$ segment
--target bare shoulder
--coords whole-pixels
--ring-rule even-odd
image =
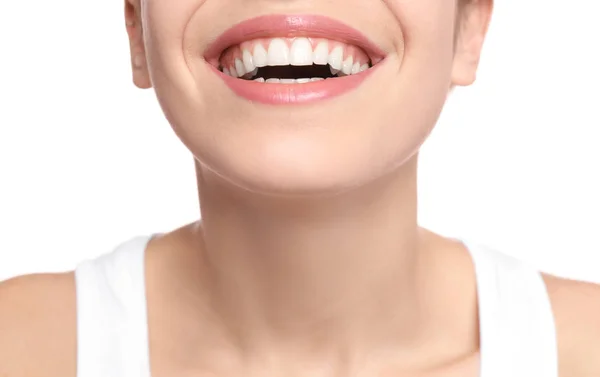
[[[555,318],[557,330],[557,336],[559,347],[559,357],[560,377],[595,377],[600,376],[600,285],[584,282],[564,279],[544,274],[544,278],[550,298]]]
[[[0,344],[0,377],[40,376],[63,376],[68,377],[76,375],[76,311],[74,273],[44,274],[22,276],[0,283]]]

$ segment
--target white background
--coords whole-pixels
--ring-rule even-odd
[[[170,230],[196,218],[198,209],[192,159],[165,122],[152,91],[139,91],[131,83],[122,1],[30,0],[0,2],[0,280],[25,273],[71,269],[80,261],[109,251],[117,244],[136,235]],[[544,271],[571,278],[600,282],[600,76],[599,71],[600,3],[595,0],[498,0],[477,84],[454,92],[435,132],[422,150],[420,185],[420,223],[440,233],[483,243],[533,263]]]

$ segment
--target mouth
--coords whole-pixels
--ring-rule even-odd
[[[237,95],[252,101],[270,104],[283,104],[302,103],[334,97],[354,89],[384,60],[385,54],[381,49],[356,30],[335,20],[322,16],[300,15],[269,15],[255,18],[238,24],[221,35],[205,52],[205,58],[211,67]]]

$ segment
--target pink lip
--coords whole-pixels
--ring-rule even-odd
[[[242,42],[258,38],[306,36],[326,38],[336,40],[362,48],[370,57],[373,63],[380,62],[386,54],[380,48],[361,33],[349,26],[328,17],[313,15],[266,15],[244,21],[230,28],[216,39],[207,49],[204,56],[212,69],[236,94],[249,100],[269,104],[294,104],[305,103],[329,98],[340,95],[355,88],[376,69],[378,65],[360,73],[353,75],[302,84],[287,84],[263,83],[235,78],[224,74],[218,70],[220,54],[227,48]]]

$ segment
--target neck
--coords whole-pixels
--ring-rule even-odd
[[[423,234],[417,224],[416,157],[399,170],[366,187],[325,198],[289,198],[258,196],[238,189],[201,167],[197,167],[202,218],[200,229],[213,306],[222,320],[237,332],[234,336],[255,347],[258,343],[290,342],[310,344],[311,349],[330,346],[332,341],[345,346],[356,343],[367,347],[391,337],[408,341],[419,331],[417,324],[423,322],[421,292],[417,290],[424,245]]]

